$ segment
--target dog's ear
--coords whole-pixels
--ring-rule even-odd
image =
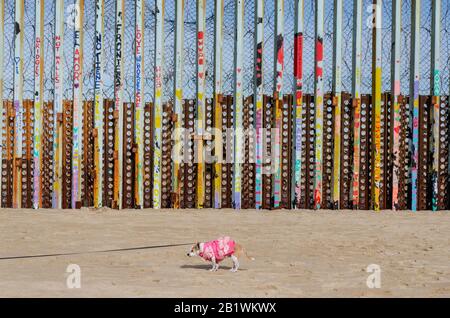
[[[197,241],[195,245],[197,249],[200,249],[200,243],[198,242]]]

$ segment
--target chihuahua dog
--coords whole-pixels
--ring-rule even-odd
[[[231,258],[233,265],[230,271],[235,272],[239,269],[239,257],[244,254],[249,260],[254,260],[254,258],[249,256],[245,250],[242,246],[238,244],[228,236],[224,236],[212,241],[206,242],[198,242],[192,246],[190,250],[187,254],[188,257],[199,256],[205,260],[212,262],[212,267],[209,271],[217,271],[219,267],[219,263],[227,257]]]

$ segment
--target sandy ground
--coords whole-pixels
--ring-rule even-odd
[[[286,212],[226,211],[113,211],[104,209],[96,211],[64,211],[46,210],[34,211],[0,210],[0,296],[5,297],[268,297],[439,297],[450,296],[450,212],[397,213],[389,211],[380,213],[355,211]],[[218,272],[208,272],[210,265],[197,258],[186,257],[187,246],[35,258],[1,259],[10,256],[97,251],[110,249],[185,243],[214,239],[222,234],[231,236],[245,246],[255,261],[241,259],[241,270],[237,273],[229,272],[231,261],[225,260]],[[78,264],[81,270],[81,289],[70,289],[65,285],[68,275],[66,271],[68,264]],[[369,274],[365,271],[369,264],[378,264],[381,269],[381,289],[369,289],[365,283]]]

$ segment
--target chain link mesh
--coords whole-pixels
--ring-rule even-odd
[[[409,94],[409,90],[410,72],[411,74],[410,67],[411,33],[411,0],[402,1],[402,18],[401,41],[401,57],[402,61],[401,66],[401,93],[407,95]]]
[[[324,50],[324,92],[332,92],[333,72],[333,50],[334,28],[334,6],[333,1],[325,1],[324,14],[324,40],[323,38]]]
[[[236,4],[234,0],[224,0],[224,13],[223,44],[223,79],[222,77],[223,85],[223,93],[230,96],[233,92],[234,79],[233,72],[233,61],[235,41],[235,19],[234,17]]]
[[[184,67],[183,80],[184,98],[196,98],[196,0],[185,0],[184,23]],[[95,0],[85,0],[83,29],[84,33],[83,96],[86,100],[93,98],[94,73]],[[223,94],[232,94],[234,85],[235,5],[235,0],[224,0],[223,78]],[[114,92],[115,0],[104,0],[104,98],[112,98]],[[165,42],[163,83],[165,101],[173,99],[175,20],[176,0],[165,0],[164,37]],[[134,0],[125,0],[124,57],[124,97],[126,101],[134,101],[134,35],[135,19]],[[33,98],[34,75],[34,53],[35,7],[34,0],[25,0],[24,27],[24,99]],[[145,72],[144,93],[146,102],[153,100],[154,78],[155,1],[145,1],[145,26],[144,49]],[[44,100],[53,100],[53,82],[55,2],[47,0],[45,4],[44,28]],[[304,0],[304,92],[314,93],[314,46],[315,0]],[[264,93],[273,94],[274,60],[275,0],[265,1],[263,66],[264,70]],[[253,93],[254,58],[254,24],[255,0],[246,0],[245,4],[244,25],[244,94],[248,96]],[[422,1],[420,30],[421,50],[420,66],[421,76],[420,94],[430,94],[431,8],[431,1]],[[13,99],[14,31],[14,0],[5,0],[4,91],[4,99]],[[63,69],[64,75],[64,99],[72,99],[73,69],[73,11],[75,0],[65,1]],[[342,83],[344,91],[351,91],[352,62],[353,0],[343,0],[343,32],[342,36],[343,58]],[[372,0],[363,0],[362,85],[362,93],[372,93],[372,29],[368,26],[372,13]],[[284,6],[285,56],[284,93],[291,93],[293,85],[293,41],[295,17],[294,1],[287,1]],[[441,89],[444,94],[450,94],[450,3],[442,0],[441,21]],[[409,94],[411,23],[411,0],[403,0],[402,5],[402,27],[401,42],[402,46],[401,89],[403,94]],[[382,42],[383,90],[389,92],[391,84],[390,63],[391,56],[392,0],[385,0],[383,4]],[[332,90],[333,24],[334,6],[333,1],[325,1],[324,24],[324,91]],[[208,96],[212,96],[214,80],[214,0],[207,0],[206,17],[206,91]]]
[[[304,91],[307,93],[314,93],[314,63],[315,31],[314,27],[315,23],[314,11],[315,9],[314,0],[305,1],[304,12],[304,44],[303,61],[303,65]]]
[[[94,95],[94,55],[88,52],[94,52],[95,26],[95,13],[94,8],[95,4],[94,0],[85,0],[85,13],[83,23],[84,48],[83,63],[83,98],[86,100],[92,100]]]
[[[13,68],[14,62],[14,1],[5,1],[4,16],[4,56],[4,99],[12,100],[13,98],[14,72]]]
[[[384,14],[382,16],[383,20],[382,21],[382,63],[383,67],[382,80],[382,91],[391,91],[391,74],[390,67],[391,63],[392,47],[392,15],[385,13],[392,12],[392,1],[383,1],[382,9]]]
[[[432,19],[431,2],[423,1],[421,8],[420,27],[420,69],[420,82],[419,93],[425,95],[430,94],[430,79],[431,57],[431,23]]]
[[[352,56],[353,44],[352,40],[353,32],[353,1],[345,0],[343,4],[342,42],[342,54],[343,58],[342,65],[342,87],[343,91],[350,92],[352,91],[352,62],[351,58],[347,58]]]

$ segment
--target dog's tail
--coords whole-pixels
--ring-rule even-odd
[[[244,249],[245,256],[250,260],[253,261],[256,259],[254,257],[250,257]]]
[[[248,259],[253,261],[256,259],[253,257],[249,256],[246,250],[242,245],[238,244],[236,244],[237,246]]]

